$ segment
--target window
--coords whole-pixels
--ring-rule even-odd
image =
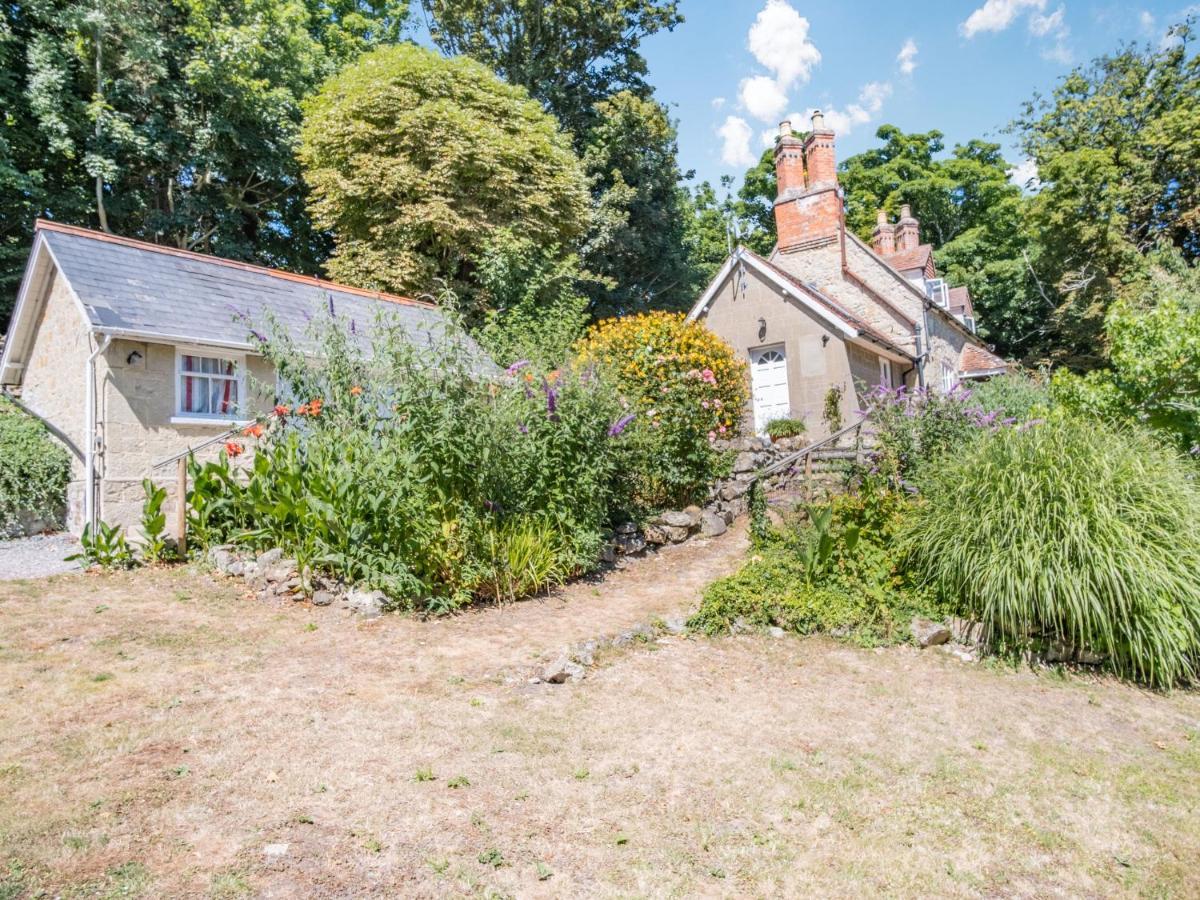
[[[177,355],[177,398],[176,409],[178,417],[231,419],[236,416],[241,399],[242,385],[241,362],[236,359],[202,355],[180,351]]]
[[[879,363],[879,384],[889,388],[893,386],[892,373],[892,364],[890,360],[880,357],[878,361]]]
[[[942,392],[948,394],[953,391],[958,382],[957,374],[952,367],[944,363],[941,364],[942,382]]]

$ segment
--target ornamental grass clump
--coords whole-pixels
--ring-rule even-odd
[[[999,429],[932,464],[924,480],[922,502],[903,543],[910,573],[984,625],[999,646],[1012,649],[1037,648],[1056,641],[1074,652],[1099,654],[1116,673],[1160,688],[1195,681],[1200,667],[1200,490],[1194,471],[1145,433],[1059,416],[1046,422]]]

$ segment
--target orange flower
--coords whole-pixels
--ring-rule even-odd
[[[323,400],[320,398],[315,398],[309,402],[309,414],[314,417],[319,416],[323,406]]]
[[[551,371],[547,373],[546,378],[548,382],[553,383],[559,379],[560,375],[560,371],[556,369]]]
[[[243,429],[243,435],[254,438],[261,438],[264,433],[264,429],[262,425],[256,422]]]
[[[356,385],[350,389],[350,394],[353,396],[360,396],[363,392],[363,387]]]
[[[229,457],[235,458],[243,453],[244,449],[243,445],[235,441],[230,441],[225,444],[225,450]]]
[[[296,409],[296,414],[299,416],[305,416],[309,415],[309,408],[308,404],[300,404]]]
[[[289,406],[280,404],[274,407],[274,414],[278,417],[286,417],[291,411]]]

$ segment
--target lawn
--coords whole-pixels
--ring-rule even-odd
[[[825,640],[746,635],[715,640],[669,637],[605,651],[582,682],[556,686],[528,682],[538,662],[568,643],[693,605],[700,585],[736,565],[744,544],[737,534],[711,547],[685,545],[598,583],[576,585],[559,597],[427,623],[394,617],[362,623],[335,609],[248,601],[232,583],[183,569],[0,584],[0,896],[507,896],[1200,896],[1200,694],[1153,694],[1110,679],[965,664],[936,651],[860,649]]]

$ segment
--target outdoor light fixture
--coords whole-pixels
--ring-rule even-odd
[[[830,337],[828,334],[823,334],[821,338],[822,347],[825,347],[829,343]]]
[[[758,334],[759,340],[765,339],[767,330],[767,324],[765,318],[759,318],[758,323]]]
[[[143,355],[138,350],[133,350],[128,355],[126,359],[126,363],[131,366],[137,364],[143,359]]]

